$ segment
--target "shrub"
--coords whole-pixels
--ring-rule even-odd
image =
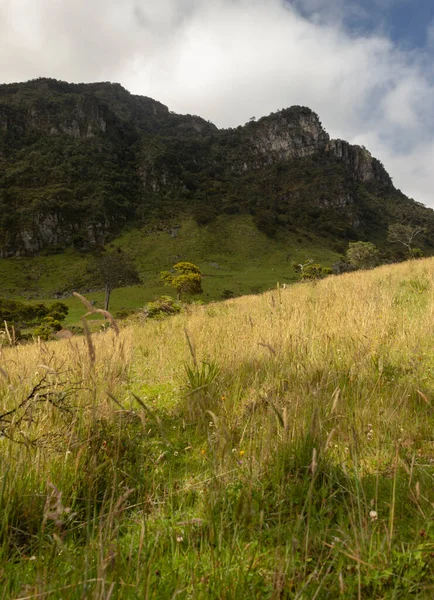
[[[333,274],[333,270],[328,267],[324,267],[318,263],[313,263],[311,260],[304,264],[299,264],[293,263],[293,266],[296,272],[300,274],[300,280],[313,280],[322,278],[327,276]]]
[[[51,338],[55,332],[59,331],[63,328],[60,322],[51,316],[46,316],[42,321],[40,325],[32,332],[35,337],[39,337],[44,340],[47,340]]]
[[[135,312],[133,309],[129,309],[121,308],[120,310],[115,313],[115,317],[118,321],[119,320],[125,319]]]
[[[424,253],[420,248],[416,247],[411,249],[411,257],[414,258],[422,258],[424,255]]]
[[[160,319],[170,315],[176,314],[180,312],[182,308],[181,304],[174,299],[170,296],[161,296],[152,302],[149,302],[146,306],[145,310],[148,317],[153,318]]]
[[[361,241],[357,242],[350,242],[346,255],[348,261],[355,269],[364,269],[373,267],[377,262],[379,252],[376,246],[370,242],[364,242]]]
[[[225,289],[222,294],[222,299],[225,299],[223,300],[234,298],[235,295],[233,291],[231,290]]]

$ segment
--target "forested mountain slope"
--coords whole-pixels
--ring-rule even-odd
[[[140,225],[158,220],[167,223],[192,214],[199,224],[206,224],[221,214],[252,214],[258,228],[271,237],[280,230],[313,232],[331,240],[368,239],[378,242],[385,239],[388,225],[398,221],[423,226],[426,234],[417,242],[428,252],[433,251],[434,212],[396,190],[384,167],[364,148],[329,138],[317,115],[308,108],[294,106],[233,129],[221,130],[197,116],[173,114],[166,106],[150,98],[132,95],[119,85],[110,83],[74,84],[48,79],[38,79],[23,83],[0,85],[0,256],[34,255],[45,249],[58,250],[71,246],[84,250],[103,244],[127,224]]]

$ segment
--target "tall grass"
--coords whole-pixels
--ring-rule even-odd
[[[406,598],[432,598],[434,591],[434,476],[433,284],[434,260],[428,259],[361,272],[201,307],[161,322],[132,322],[117,335],[111,330],[85,338],[2,349],[0,367],[0,598]]]

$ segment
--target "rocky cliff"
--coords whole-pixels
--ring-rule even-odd
[[[22,84],[0,85],[0,256],[37,253],[44,249],[58,250],[70,245],[83,249],[102,244],[126,223],[141,224],[154,217],[168,219],[184,214],[193,214],[199,223],[206,223],[220,213],[248,212],[254,215],[258,227],[272,235],[285,228],[309,230],[336,237],[356,239],[384,235],[388,224],[400,220],[422,223],[430,232],[434,223],[433,212],[412,201],[396,190],[383,166],[364,148],[339,140],[331,140],[316,114],[307,107],[294,106],[233,129],[221,130],[197,116],[173,114],[166,106],[150,98],[131,95],[121,85],[112,83],[72,84],[49,79],[39,79]]]

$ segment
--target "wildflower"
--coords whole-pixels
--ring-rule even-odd
[[[206,450],[204,449],[202,449],[201,452],[202,455],[205,455],[206,454]]]
[[[246,453],[245,452],[244,450],[240,450],[239,452],[240,456],[242,456]]]
[[[177,542],[180,543],[182,542],[184,538],[182,537],[184,536],[177,536],[176,539]]]
[[[178,454],[178,451],[175,451],[174,454],[174,456],[178,456],[179,452]]]
[[[221,397],[221,401],[224,402],[226,399],[225,395],[222,395]]]
[[[369,516],[371,519],[371,521],[376,521],[378,518],[378,514],[375,510],[371,510],[369,514]]]

